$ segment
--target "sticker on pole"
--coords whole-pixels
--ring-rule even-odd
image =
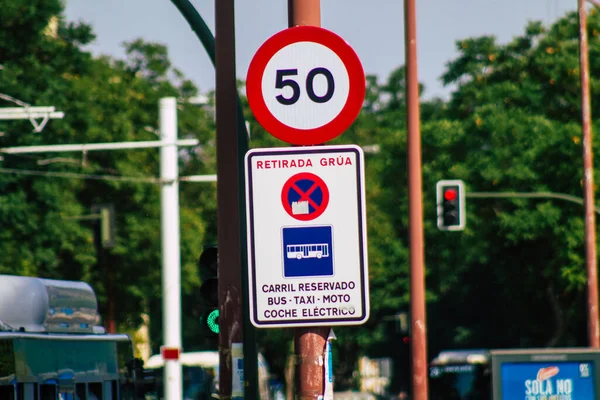
[[[359,58],[354,51],[342,38],[330,31],[319,27],[309,26],[301,26],[284,30],[269,38],[257,51],[250,64],[247,77],[246,88],[249,105],[258,122],[271,134],[279,139],[292,144],[301,145],[322,144],[342,134],[353,122],[361,111],[365,95],[366,82],[363,68]]]
[[[285,210],[289,215],[298,220],[305,221],[313,220],[321,215],[327,207],[329,200],[329,191],[324,181],[318,176],[308,172],[296,174],[288,179],[283,187],[281,197],[283,206]]]
[[[364,169],[364,156],[360,147],[352,145],[253,149],[247,152],[245,159],[248,262],[248,286],[250,319],[253,325],[260,328],[308,326],[358,325],[365,323],[369,317],[369,290],[367,253]]]

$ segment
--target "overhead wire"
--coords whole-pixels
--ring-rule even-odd
[[[114,181],[141,183],[161,184],[170,183],[174,181],[181,182],[216,182],[216,175],[203,175],[181,176],[175,180],[167,180],[151,177],[139,177],[123,176],[75,173],[43,171],[6,168],[0,168],[0,175],[18,175],[52,177],[74,179]]]
[[[118,181],[142,183],[150,183],[159,184],[163,182],[161,179],[149,177],[136,177],[120,176],[106,175],[86,174],[63,172],[40,171],[8,168],[0,168],[0,174],[26,175],[33,176],[38,176],[55,177],[77,179],[101,180],[110,181]]]
[[[35,161],[39,165],[47,165],[57,163],[64,163],[77,164],[83,167],[87,167],[90,160],[89,152],[83,151],[83,157],[79,159],[77,158],[63,158],[59,157],[49,158],[45,156],[42,156],[24,153],[6,153],[0,152],[0,161],[2,161],[2,158],[15,157],[27,160]],[[96,170],[97,169],[110,172],[115,170],[110,168],[99,166],[95,166]]]
[[[12,102],[22,107],[30,107],[31,105],[27,103],[8,95],[3,93],[0,93],[0,99],[7,101]]]

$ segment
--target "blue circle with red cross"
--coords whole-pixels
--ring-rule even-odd
[[[294,175],[287,180],[283,187],[281,195],[281,199],[283,207],[290,216],[301,221],[310,221],[320,216],[326,210],[329,200],[329,191],[327,186],[323,180],[317,175],[307,172],[303,172]]]

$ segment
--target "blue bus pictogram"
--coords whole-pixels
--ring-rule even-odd
[[[284,277],[288,278],[293,277],[333,276],[332,233],[332,226],[312,226],[310,227],[286,227],[282,228],[283,257]]]
[[[329,245],[326,243],[317,243],[313,244],[293,245],[286,245],[286,258],[295,258],[299,259],[306,258],[316,258],[329,257]]]

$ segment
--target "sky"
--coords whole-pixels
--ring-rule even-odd
[[[425,86],[424,98],[438,97],[447,98],[452,88],[443,86],[439,78],[444,73],[446,64],[457,55],[456,40],[493,34],[501,44],[522,33],[528,21],[539,20],[548,25],[568,12],[576,10],[578,0],[416,0],[418,77]],[[215,88],[214,67],[201,44],[181,14],[169,0],[67,0],[65,13],[68,21],[81,21],[91,25],[97,38],[88,48],[93,54],[107,54],[117,58],[125,58],[122,43],[142,37],[145,41],[162,43],[167,46],[171,62],[199,87],[201,93],[206,93]],[[321,0],[321,26],[336,33],[347,41],[359,56],[366,74],[375,74],[382,84],[393,70],[404,64],[404,0]],[[260,45],[274,34],[287,28],[287,0],[235,0],[236,44],[236,70],[238,78],[245,80],[249,64]],[[214,34],[214,0],[190,0]]]

